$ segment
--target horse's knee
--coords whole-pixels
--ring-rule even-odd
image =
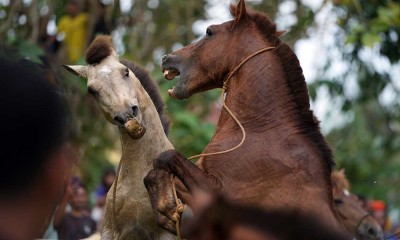
[[[173,150],[168,150],[161,153],[154,161],[154,167],[155,169],[159,169],[170,170],[172,165],[174,161],[178,155],[178,153],[177,151],[172,149]]]
[[[144,183],[147,190],[149,194],[150,199],[153,208],[160,212],[164,214],[169,214],[170,210],[174,208],[174,204],[171,185],[171,181],[167,172],[162,170],[151,170],[144,179]]]
[[[150,170],[148,174],[147,174],[143,180],[144,184],[146,188],[147,189],[153,185],[157,182],[157,175],[156,171],[152,169],[153,170]]]

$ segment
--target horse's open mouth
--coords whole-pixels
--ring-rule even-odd
[[[172,68],[170,69],[163,69],[164,78],[168,80],[173,80],[176,76],[180,75],[180,72],[176,69]],[[177,99],[176,95],[174,93],[174,86],[173,88],[168,90],[168,93],[172,98]]]
[[[132,119],[131,119],[125,123],[125,127],[129,135],[134,139],[138,139],[142,137],[145,133],[146,132],[146,128],[141,124],[134,118]]]
[[[171,68],[173,69],[163,69],[164,78],[168,80],[173,80],[176,76],[180,75],[180,73],[177,69]]]

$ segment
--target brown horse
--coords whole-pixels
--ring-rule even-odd
[[[236,7],[230,6],[234,20],[208,27],[205,36],[200,40],[181,49],[163,57],[162,66],[167,79],[181,75],[175,87],[169,91],[171,96],[180,99],[188,98],[193,94],[215,88],[226,88],[225,101],[245,130],[246,138],[242,145],[235,150],[223,154],[201,157],[196,165],[174,150],[165,151],[154,161],[155,171],[150,172],[145,181],[154,206],[164,217],[159,217],[159,224],[167,228],[165,223],[176,220],[174,204],[170,193],[155,185],[164,183],[168,180],[158,176],[157,169],[166,171],[182,180],[176,182],[178,195],[190,207],[192,200],[189,192],[196,186],[220,193],[232,201],[242,204],[248,204],[268,209],[292,209],[314,215],[332,226],[345,229],[340,225],[334,209],[330,176],[334,163],[332,153],[320,131],[319,124],[310,108],[307,86],[298,60],[294,52],[283,42],[279,39],[281,32],[276,30],[276,25],[264,14],[254,11],[247,11],[243,0]],[[233,148],[241,142],[242,136],[241,129],[225,108],[221,112],[215,133],[203,153],[213,153]],[[224,84],[229,74],[230,82]]]
[[[331,175],[332,183],[333,195],[335,207],[342,222],[349,232],[354,235],[357,239],[364,240],[368,240],[383,239],[383,232],[378,222],[364,209],[360,205],[356,196],[350,192],[350,186],[343,169],[339,171],[333,171]]]

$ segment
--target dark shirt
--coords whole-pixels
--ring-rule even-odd
[[[62,240],[76,240],[89,237],[91,235],[96,232],[96,224],[94,220],[89,216],[77,217],[72,216],[69,212],[64,217],[62,221],[62,222],[57,230],[58,230],[59,239]]]

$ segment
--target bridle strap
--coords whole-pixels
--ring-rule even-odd
[[[400,232],[396,232],[398,233],[395,233],[384,238],[384,240],[386,240],[391,239],[391,238],[396,236],[399,235],[400,235]]]
[[[370,215],[371,217],[371,214],[367,212],[359,221],[356,227],[356,230],[358,230],[365,218],[369,217]]]

